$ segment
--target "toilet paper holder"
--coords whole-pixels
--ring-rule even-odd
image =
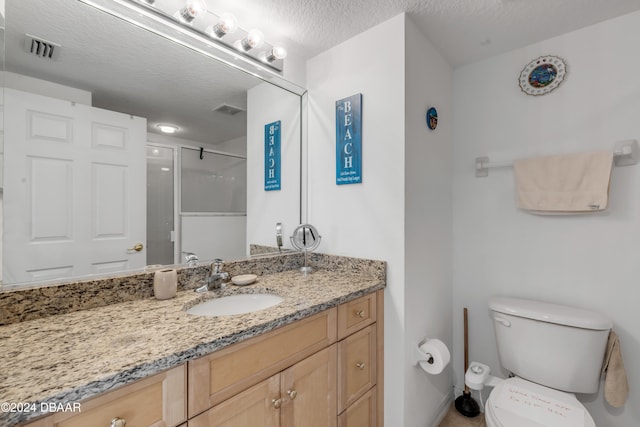
[[[418,366],[427,373],[433,375],[437,375],[443,372],[450,360],[450,353],[445,343],[438,339],[425,339],[413,347],[413,353],[414,365]]]
[[[421,350],[420,347],[428,341],[429,341],[429,338],[425,338],[414,346],[414,362],[413,360],[414,365],[419,365],[419,362],[425,362],[431,365],[435,362],[432,354]]]

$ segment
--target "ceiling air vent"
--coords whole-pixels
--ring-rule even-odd
[[[25,50],[26,52],[41,58],[49,59],[53,60],[57,59],[61,45],[40,38],[32,35],[26,34],[25,37]]]
[[[232,116],[238,113],[245,111],[244,109],[226,104],[222,104],[213,110],[213,111]]]

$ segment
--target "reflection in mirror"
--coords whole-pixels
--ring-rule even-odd
[[[205,55],[80,2],[69,0],[6,0],[4,92],[4,140],[5,170],[2,197],[3,240],[2,289],[27,283],[55,281],[141,269],[147,265],[181,263],[181,252],[195,252],[203,263],[213,258],[236,259],[248,256],[250,245],[274,246],[272,227],[278,221],[291,226],[300,222],[300,150],[301,92],[291,92]],[[264,163],[265,125],[279,120],[282,124],[282,191],[264,192]],[[45,58],[24,49],[32,43],[46,43],[55,47],[56,54]],[[160,133],[159,124],[174,124],[178,130],[171,135]]]

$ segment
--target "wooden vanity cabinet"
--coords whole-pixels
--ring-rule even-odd
[[[310,426],[375,427],[382,424],[382,326],[377,322],[381,319],[384,295],[380,292],[367,295],[257,337],[236,344],[189,363],[189,427],[269,427],[290,426],[301,427]]]
[[[51,415],[29,423],[27,427],[68,427],[111,426],[113,420],[119,419],[123,420],[126,426],[138,426],[171,427],[179,425],[187,420],[186,402],[186,365],[182,364],[165,372],[148,377],[81,403],[81,412],[57,412]]]

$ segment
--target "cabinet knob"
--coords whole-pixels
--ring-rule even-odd
[[[126,423],[127,422],[123,419],[118,417],[115,417],[111,422],[110,427],[125,427]]]
[[[360,318],[364,318],[365,316],[365,311],[363,310],[358,310],[356,311],[355,312],[355,316],[359,317]]]
[[[297,391],[295,390],[287,390],[287,393],[292,400],[296,398],[297,394]]]
[[[364,362],[360,362],[356,364],[356,367],[361,370],[364,370],[365,368],[365,364]]]
[[[274,399],[272,400],[272,404],[275,409],[279,409],[281,407],[282,403],[282,399],[278,398],[279,399]]]

